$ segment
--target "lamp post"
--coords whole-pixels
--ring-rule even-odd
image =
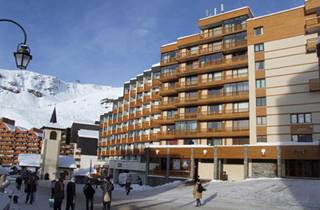
[[[14,53],[15,60],[17,68],[22,69],[26,69],[30,61],[31,59],[32,61],[32,57],[30,53],[30,49],[27,44],[27,36],[26,32],[22,26],[18,23],[15,21],[8,19],[0,19],[0,22],[7,22],[12,23],[19,27],[22,31],[24,35],[24,41],[17,46],[17,51],[15,52]]]

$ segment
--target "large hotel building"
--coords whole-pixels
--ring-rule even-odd
[[[308,0],[302,6],[255,18],[249,7],[244,7],[198,20],[199,33],[179,38],[175,42],[161,46],[161,62],[124,84],[124,95],[113,102],[113,110],[101,116],[101,136],[99,144],[98,155],[109,163],[110,172],[116,178],[120,171],[133,171],[146,175],[143,177],[192,178],[199,175],[203,179],[218,179],[239,180],[249,177],[320,177],[320,95],[319,62],[316,51],[316,47],[320,25],[320,0]]]

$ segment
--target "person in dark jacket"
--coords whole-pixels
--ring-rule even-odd
[[[23,180],[22,180],[21,176],[18,176],[16,179],[16,187],[20,192],[22,184]]]
[[[64,186],[63,179],[60,178],[59,181],[56,181],[54,191],[54,210],[61,210],[61,205],[64,198]]]
[[[112,191],[114,190],[114,186],[110,180],[110,179],[108,176],[105,180],[104,178],[102,185],[101,183],[101,187],[103,194],[102,192],[103,197],[102,198],[103,206],[103,210],[109,210],[111,209],[111,205]]]
[[[130,195],[129,194],[132,189],[131,185],[132,181],[131,175],[129,174],[126,180],[126,181],[125,185],[126,195]]]
[[[72,178],[70,182],[69,181],[66,187],[66,210],[69,210],[71,207],[71,210],[74,210],[75,208],[75,202],[76,188],[75,181],[74,183],[74,178]]]
[[[90,204],[90,210],[93,210],[93,199],[95,192],[94,188],[93,188],[91,183],[90,182],[89,180],[85,185],[83,189],[84,194],[86,198],[86,210],[89,210],[89,202]]]
[[[25,191],[27,194],[25,203],[26,203],[30,202],[28,203],[32,204],[34,200],[34,194],[36,191],[36,181],[35,177],[31,176],[27,179],[26,183],[25,190]]]

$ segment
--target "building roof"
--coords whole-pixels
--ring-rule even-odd
[[[40,167],[41,161],[41,155],[39,154],[19,154],[18,157],[19,166],[32,167]]]
[[[73,169],[77,168],[77,166],[75,160],[72,156],[67,156],[61,155],[59,156],[58,167],[61,168],[68,168]]]
[[[100,131],[96,130],[80,129],[78,132],[78,136],[80,137],[87,138],[91,138],[98,139],[99,137],[99,132]]]

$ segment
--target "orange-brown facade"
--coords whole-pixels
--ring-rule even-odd
[[[14,126],[14,121],[2,118],[0,121],[0,156],[1,154],[0,160],[1,164],[9,166],[18,164],[18,154],[40,154],[41,150],[42,130],[37,129],[33,129],[29,130],[19,127]]]
[[[151,76],[149,88],[146,89],[146,72],[124,85],[124,96],[113,102],[113,110],[102,117],[101,125],[102,129],[98,155],[108,160],[127,159],[137,159],[145,162],[145,157],[158,159],[158,165],[151,173],[158,175],[192,177],[203,173],[208,179],[219,178],[226,173],[235,180],[251,176],[263,175],[262,168],[271,172],[265,176],[311,176],[320,177],[319,172],[311,171],[312,175],[292,169],[301,163],[319,169],[320,147],[316,140],[320,138],[320,124],[318,118],[320,110],[314,106],[319,103],[319,65],[316,56],[316,45],[320,28],[320,0],[309,0],[299,7],[260,17],[253,17],[251,10],[246,7],[198,20],[200,33],[178,38],[176,42],[164,45],[160,49],[161,55],[160,66],[151,70],[153,76],[156,71],[156,77]],[[309,98],[314,98],[314,102],[304,106],[290,97],[294,94],[303,101]],[[283,78],[285,85],[275,85],[276,77]],[[212,166],[214,172],[210,175],[206,174],[204,168]],[[289,60],[298,55],[300,63],[295,63],[297,59]],[[293,77],[300,74],[305,81]],[[149,103],[144,97],[150,98],[150,107],[145,105]],[[282,75],[277,75],[276,71],[284,71]],[[309,62],[303,64],[304,59]],[[158,81],[155,86],[153,81]]]

